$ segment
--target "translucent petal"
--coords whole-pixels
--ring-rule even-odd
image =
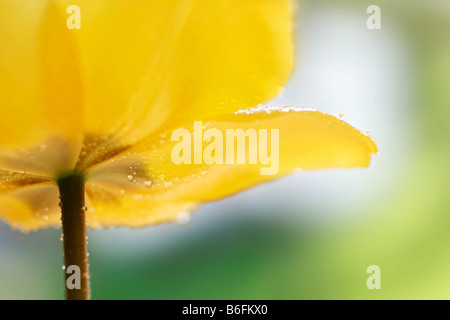
[[[177,221],[180,214],[184,215],[191,212],[199,206],[194,202],[173,202],[170,198],[162,197],[156,197],[150,194],[140,193],[131,189],[126,190],[109,185],[104,185],[100,182],[87,184],[87,205],[88,209],[87,216],[88,227],[95,229],[102,227],[125,226],[136,228],[146,226]]]
[[[201,203],[221,199],[263,182],[270,181],[297,170],[336,168],[367,167],[370,162],[372,154],[377,152],[377,147],[371,138],[338,118],[316,111],[304,111],[298,108],[284,108],[279,110],[272,108],[269,112],[257,109],[222,117],[220,121],[211,120],[200,126],[204,135],[210,129],[216,129],[223,133],[224,163],[226,163],[226,130],[234,129],[254,130],[258,138],[257,148],[261,148],[259,144],[263,140],[260,129],[266,131],[268,139],[265,143],[271,152],[273,135],[271,130],[279,130],[279,158],[273,157],[271,162],[262,163],[258,150],[258,159],[256,164],[249,164],[249,143],[245,149],[245,164],[237,164],[237,148],[234,148],[235,155],[234,164],[206,164],[203,158],[201,164],[195,164],[194,139],[194,124],[184,126],[191,135],[192,148],[190,156],[191,164],[174,164],[172,152],[179,141],[171,141],[172,131],[145,141],[112,159],[95,166],[88,171],[88,178],[92,183],[92,190],[103,189],[104,193],[97,193],[96,200],[93,204],[96,211],[105,212],[102,216],[107,217],[109,211],[115,218],[108,219],[108,225],[118,225],[141,226],[151,223],[169,221],[169,216],[176,217],[171,210],[166,216],[161,208],[178,205],[195,207]],[[269,168],[278,161],[272,174],[262,173],[262,168]],[[210,141],[202,144],[203,156]],[[93,222],[102,224],[106,217],[95,221],[95,217]],[[139,212],[137,220],[133,212]],[[112,203],[120,204],[116,209]],[[107,175],[114,171],[117,175]]]
[[[86,102],[85,115],[85,129],[88,137],[96,137],[97,144],[105,153],[112,149],[131,145],[170,122],[222,114],[245,107],[250,107],[267,100],[277,94],[285,83],[293,67],[293,28],[294,8],[291,0],[262,0],[258,1],[224,0],[107,1],[103,0],[81,0],[76,2],[81,9],[81,29],[73,32],[77,42],[77,50],[81,57]],[[59,1],[61,7],[68,6],[72,1]],[[92,159],[88,157],[79,167],[87,166]],[[95,144],[88,151],[96,151]],[[103,146],[113,144],[109,149]]]
[[[82,129],[82,93],[76,57],[69,31],[66,26],[65,15],[50,1],[30,1],[25,5],[20,1],[5,0],[0,2],[0,95],[1,99],[0,136],[0,168],[50,176],[54,176],[74,168],[81,147]]]
[[[0,193],[0,217],[9,224],[12,228],[19,229],[25,232],[36,230],[40,228],[60,225],[60,209],[58,205],[59,200],[58,195],[59,195],[57,186],[51,183],[39,183],[21,187],[7,193]]]

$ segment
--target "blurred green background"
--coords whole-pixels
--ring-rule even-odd
[[[345,120],[369,132],[376,138],[380,151],[369,169],[303,172],[203,207],[194,215],[189,225],[164,225],[137,230],[120,229],[93,231],[89,236],[93,299],[445,299],[450,299],[450,199],[449,195],[450,45],[450,1],[397,0],[393,1],[326,1],[310,0],[301,2],[298,20],[298,67],[282,96],[270,102],[277,104],[312,106],[335,115],[343,113]],[[11,230],[0,222],[0,299],[62,299],[64,295],[60,231],[52,229],[26,235]],[[382,30],[366,29],[367,7],[375,3],[381,7]],[[366,286],[368,265],[378,265],[381,269],[381,290],[369,290]]]

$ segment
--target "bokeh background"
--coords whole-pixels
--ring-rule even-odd
[[[450,79],[450,0],[398,0],[394,1],[330,0],[310,0],[301,2],[297,26],[298,66],[284,93],[269,104],[311,106],[335,115],[343,114],[345,120],[376,137],[380,150],[369,169],[302,172],[205,206],[196,213],[188,225],[164,225],[137,230],[119,229],[92,231],[89,235],[93,298],[98,299],[441,299],[450,299],[450,199],[449,195]],[[64,295],[60,231],[52,229],[26,235],[12,230],[1,221],[0,226],[0,299],[62,299]],[[382,30],[367,30],[367,8],[371,3],[381,6]],[[366,268],[373,264],[381,267],[381,290],[368,290]]]

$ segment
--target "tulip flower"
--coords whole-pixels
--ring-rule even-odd
[[[277,95],[286,83],[294,67],[293,23],[295,16],[294,2],[287,0],[208,0],[122,1],[90,0],[64,1],[36,0],[32,1],[0,0],[0,217],[12,227],[26,232],[62,224],[66,267],[79,266],[81,273],[81,289],[67,288],[67,299],[89,299],[89,277],[85,227],[95,228],[117,226],[140,227],[175,221],[188,215],[201,204],[223,198],[264,182],[270,181],[299,169],[367,167],[377,147],[371,138],[340,119],[318,111],[296,107],[264,107],[260,105]],[[244,134],[244,147],[229,147],[228,133]],[[69,28],[75,18],[77,27]]]

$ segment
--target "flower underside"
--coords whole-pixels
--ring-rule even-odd
[[[314,110],[297,108],[252,108],[271,99],[281,91],[293,69],[294,59],[293,31],[294,0],[243,1],[239,0],[96,1],[80,0],[76,3],[82,10],[81,30],[68,30],[66,8],[73,3],[63,0],[35,0],[23,5],[18,1],[0,0],[0,97],[2,107],[0,121],[0,216],[13,227],[28,231],[43,227],[60,225],[59,195],[56,180],[69,172],[81,172],[86,180],[86,199],[88,227],[117,226],[138,227],[177,220],[203,203],[220,199],[300,169],[367,167],[377,148],[372,139],[338,118]],[[262,175],[258,164],[238,164],[196,163],[193,154],[191,163],[175,163],[171,153],[179,142],[172,139],[173,131],[185,128],[195,142],[194,130],[196,122],[202,122],[204,132],[211,128],[225,134],[226,130],[279,130],[279,167],[275,175]],[[202,152],[209,145],[205,142]]]

